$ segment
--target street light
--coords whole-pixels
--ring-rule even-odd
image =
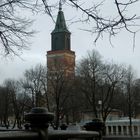
[[[101,115],[102,107],[102,100],[98,100],[99,110],[99,117],[102,121],[102,113]]]

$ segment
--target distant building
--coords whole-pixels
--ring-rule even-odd
[[[112,109],[112,110],[107,117],[107,120],[116,120],[125,115],[123,113],[121,110],[116,109]],[[90,110],[86,110],[86,111],[81,112],[81,120],[84,121],[90,121],[94,119],[95,118],[97,117],[92,113],[94,112]]]
[[[126,135],[130,135],[130,129],[129,131],[130,127],[130,123],[129,118],[123,118],[122,116],[122,118],[114,120],[107,120],[105,126],[106,124],[106,135],[124,135],[122,136]],[[132,119],[132,133],[133,137],[135,135],[140,135],[140,120],[138,119]]]
[[[129,117],[123,117],[124,115],[122,111],[117,109],[113,109],[108,116],[106,121],[105,123],[106,135],[109,136],[115,136],[113,135],[120,136],[129,136],[130,134],[130,122]],[[137,118],[137,119],[132,118],[132,135],[135,136],[139,136],[140,134],[140,119]],[[81,118],[81,123],[86,124],[84,123],[88,122],[92,121],[93,117],[92,111],[84,111],[86,112],[82,112]]]

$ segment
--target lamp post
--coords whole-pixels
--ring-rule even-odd
[[[102,121],[102,100],[98,100],[99,110],[99,117]]]

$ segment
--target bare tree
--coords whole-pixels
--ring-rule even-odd
[[[89,109],[88,106],[89,106],[89,102],[85,99],[85,93],[84,95],[81,91],[81,86],[84,86],[82,85],[81,84],[81,78],[79,76],[75,76],[74,80],[72,82],[71,92],[69,97],[67,103],[68,104],[65,112],[68,112],[65,114],[69,114],[70,116],[70,117],[66,119],[68,119],[67,122],[68,124],[69,120],[74,123],[76,122],[80,122],[82,118],[81,113],[82,112]]]
[[[120,86],[124,81],[126,74],[126,70],[124,66],[123,65],[111,64],[113,63],[104,64],[100,57],[100,56],[97,52],[93,51],[92,53],[88,55],[88,57],[82,60],[78,67],[77,75],[80,77],[80,81],[79,85],[82,92],[84,93],[85,97],[85,101],[87,101],[89,107],[92,107],[93,117],[99,118],[97,117],[102,117],[103,121],[105,122],[107,117],[117,103],[115,103],[115,97],[120,93],[117,93],[117,92],[120,87]],[[99,101],[101,101],[101,103],[99,106]]]
[[[133,94],[134,94],[133,88],[134,84],[134,78],[135,76],[133,70],[131,66],[129,66],[127,72],[125,84],[126,88],[126,95],[127,99],[128,109],[129,123],[130,127],[129,128],[129,132],[131,136],[133,135],[132,130],[132,120],[133,112],[134,98]]]
[[[134,79],[133,85],[134,83],[133,87],[133,91],[134,105],[134,110],[133,108],[134,115],[135,119],[140,112],[140,108],[139,105],[140,107],[139,101],[140,103],[140,79],[135,79],[137,80]]]
[[[7,90],[7,92],[9,95],[12,106],[11,110],[14,112],[12,112],[15,119],[14,121],[13,128],[17,125],[17,126],[20,130],[22,128],[23,120],[23,115],[26,107],[27,101],[28,103],[28,99],[26,95],[26,94],[23,93],[19,82],[17,81],[16,81],[9,79],[10,80],[6,80],[4,84]]]
[[[69,105],[67,104],[70,96],[70,94],[72,90],[72,77],[68,76],[66,70],[67,72],[68,68],[58,63],[54,63],[53,66],[51,66],[48,68],[47,81],[49,100],[50,105],[51,109],[51,111],[54,111],[55,113],[54,128],[57,129],[58,129],[59,125],[60,125],[60,121],[64,116],[66,112],[68,112]]]
[[[91,52],[93,53],[88,53],[88,54],[87,58],[85,58],[80,62],[78,67],[77,68],[77,73],[81,79],[81,91],[84,93],[85,97],[87,100],[89,104],[92,108],[93,114],[93,118],[95,114],[96,119],[98,117],[97,102],[98,102],[97,100],[98,84],[99,80],[100,82],[100,73],[103,67],[102,66],[101,57],[98,52],[94,51]]]
[[[27,91],[28,89],[28,93],[31,94],[32,100],[32,107],[37,106],[35,107],[39,106],[37,107],[44,105],[43,94],[45,93],[42,93],[43,91],[42,76],[46,76],[44,74],[44,70],[42,65],[38,65],[34,68],[32,68],[30,69],[25,71],[25,75],[24,73],[25,78],[23,82],[23,86]]]
[[[107,117],[112,110],[112,109],[116,109],[114,107],[116,103],[116,101],[115,97],[119,95],[118,90],[120,87],[120,86],[124,81],[124,79],[126,75],[126,70],[124,66],[123,65],[111,64],[105,64],[104,68],[102,72],[102,79],[100,83],[99,84],[99,98],[102,102],[101,112],[103,121],[105,122]]]
[[[47,88],[48,82],[47,84],[48,80],[47,71],[47,67],[42,67],[44,66],[40,67],[42,69],[41,76],[41,80],[40,78],[41,82],[40,80],[42,86],[42,90],[41,90],[43,95],[45,98],[45,102],[44,106],[46,106],[49,112],[50,110],[50,102],[49,104],[50,101],[49,100],[48,87]]]
[[[11,101],[9,93],[7,88],[3,86],[1,86],[0,89],[0,101],[1,99],[0,106],[0,123],[2,127],[2,125],[5,126],[8,130],[9,124],[9,120],[8,120],[10,115],[12,114],[10,110],[12,110]]]

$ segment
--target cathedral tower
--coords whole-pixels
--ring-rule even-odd
[[[74,76],[75,72],[75,52],[71,50],[71,43],[70,38],[71,34],[68,29],[66,25],[66,24],[63,11],[62,10],[61,6],[60,5],[59,9],[55,26],[55,29],[52,31],[51,36],[51,50],[47,52],[47,63],[48,71],[53,72],[60,70],[63,70],[65,74],[65,76]]]

